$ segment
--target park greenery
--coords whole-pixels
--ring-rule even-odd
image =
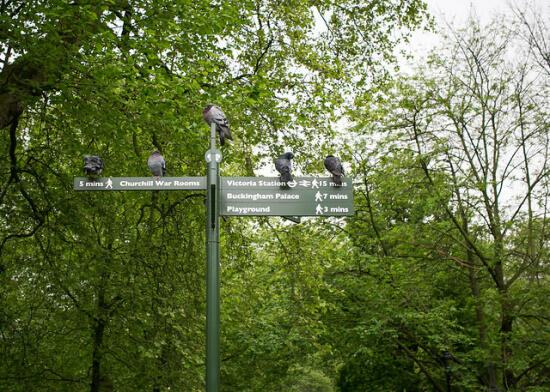
[[[162,150],[169,176],[204,176],[209,130],[200,115],[205,103],[215,102],[227,114],[235,141],[223,147],[222,176],[258,176],[284,151],[294,151],[294,173],[325,176],[322,160],[331,152],[339,156],[354,184],[355,216],[347,218],[307,218],[298,224],[279,218],[227,218],[221,222],[221,391],[359,392],[368,391],[550,391],[550,317],[549,298],[550,178],[550,26],[536,3],[510,4],[506,15],[484,25],[472,17],[465,26],[435,27],[422,0],[215,1],[165,0],[0,0],[0,392],[53,391],[204,391],[205,353],[205,218],[204,191],[73,192],[73,177],[81,176],[84,154],[103,156],[107,176],[149,176],[146,160],[152,150]],[[399,71],[397,57],[414,29],[436,29],[444,43],[424,59],[415,59],[415,70]]]

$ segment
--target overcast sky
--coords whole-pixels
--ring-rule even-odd
[[[488,21],[494,13],[503,12],[507,11],[508,7],[508,0],[426,0],[429,10],[434,16],[438,18],[443,15],[446,19],[450,19],[454,18],[459,23],[464,21],[468,15],[472,7],[475,9],[479,17]]]
[[[505,14],[510,12],[509,4],[511,0],[424,0],[428,5],[428,11],[435,19],[436,23],[442,25],[451,24],[457,27],[462,27],[469,16],[472,12],[478,17],[482,24],[490,22],[492,18],[499,14]],[[417,32],[412,35],[411,43],[417,54],[425,54],[428,50],[438,43],[438,36],[432,33],[421,32]],[[516,3],[521,3],[523,0],[515,0]]]

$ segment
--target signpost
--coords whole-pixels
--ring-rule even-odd
[[[208,165],[207,172],[207,192],[206,207],[207,211],[206,226],[207,250],[206,283],[206,300],[207,304],[206,315],[206,392],[219,392],[219,387],[220,371],[219,367],[220,347],[219,321],[220,315],[219,308],[220,304],[219,295],[219,204],[219,163],[222,159],[222,155],[220,151],[216,149],[216,124],[213,122],[211,126],[211,149],[205,153],[205,159]]]
[[[339,187],[328,177],[297,177],[289,183],[281,183],[278,177],[219,177],[219,168],[223,153],[216,147],[216,125],[212,123],[210,135],[210,149],[204,154],[207,165],[207,177],[110,177],[92,178],[80,177],[74,178],[74,191],[127,191],[160,190],[170,191],[183,190],[206,190],[206,252],[207,256],[206,271],[207,306],[206,315],[206,392],[218,392],[220,375],[220,351],[219,322],[220,318],[219,277],[219,216],[282,216],[297,222],[301,216],[352,216],[354,212],[352,182],[350,178],[342,178],[342,183]]]

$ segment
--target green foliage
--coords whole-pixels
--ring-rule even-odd
[[[264,161],[288,148],[297,152],[297,165],[318,172],[323,169],[318,157],[336,146],[326,142],[336,134],[331,128],[348,93],[356,89],[351,81],[358,75],[367,82],[384,73],[379,53],[388,58],[400,35],[393,32],[393,24],[401,25],[404,34],[423,20],[425,6],[421,1],[329,2],[262,2],[240,1],[208,2],[149,0],[3,1],[0,8],[0,299],[0,391],[108,391],[164,390],[195,391],[204,389],[204,209],[202,192],[73,193],[72,178],[81,175],[83,154],[98,154],[105,160],[107,176],[148,176],[146,160],[151,150],[160,149],[166,158],[169,176],[203,176],[208,132],[200,113],[208,101],[220,105],[228,116],[236,142],[224,152],[223,175],[254,175]],[[316,338],[322,329],[318,316],[328,305],[319,298],[322,269],[313,256],[304,260],[296,250],[280,252],[285,243],[303,238],[299,246],[311,248],[315,234],[303,236],[300,228],[291,228],[277,240],[264,234],[273,222],[228,220],[222,228],[222,381],[224,390],[274,390],[293,379],[293,388],[330,385],[316,365],[298,377],[299,362],[316,349]],[[318,133],[304,141],[303,135],[314,128]],[[318,21],[322,12],[327,24],[320,29]],[[369,18],[355,18],[355,8]],[[369,74],[362,74],[368,62]]]
[[[106,391],[165,390],[198,391],[204,389],[204,192],[166,192],[74,193],[71,183],[81,172],[83,154],[94,153],[104,157],[108,176],[147,176],[146,158],[154,148],[164,152],[169,176],[204,176],[204,154],[209,142],[200,111],[207,102],[217,102],[228,115],[236,141],[223,149],[222,175],[253,175],[285,149],[296,152],[296,173],[323,173],[322,156],[337,150],[354,180],[356,216],[348,219],[306,219],[298,225],[276,218],[254,219],[229,218],[221,225],[222,390],[227,391],[446,391],[496,390],[535,391],[549,389],[548,266],[548,75],[528,56],[511,63],[508,51],[518,49],[516,35],[496,27],[486,31],[473,23],[468,30],[456,32],[446,51],[437,51],[416,75],[390,80],[386,71],[399,35],[394,30],[415,27],[424,15],[421,1],[319,2],[285,2],[71,1],[3,2],[0,9],[2,65],[0,84],[0,345],[0,391]],[[344,135],[333,126],[346,115],[351,127]]]
[[[522,63],[510,62],[508,56],[517,43],[509,32],[493,26],[491,37],[482,35],[483,30],[473,22],[468,29],[453,33],[448,50],[434,53],[428,65],[415,76],[398,80],[386,91],[362,96],[353,118],[369,118],[373,120],[368,126],[358,121],[356,131],[379,136],[376,148],[358,142],[357,146],[365,158],[356,165],[357,175],[364,178],[356,204],[358,212],[346,229],[354,246],[352,262],[326,273],[342,294],[329,303],[340,303],[324,324],[337,325],[327,338],[340,335],[339,389],[346,390],[446,390],[447,379],[454,390],[527,390],[531,388],[548,388],[547,371],[548,353],[541,339],[547,339],[548,315],[539,307],[548,288],[546,265],[538,262],[547,254],[547,207],[548,195],[546,161],[548,123],[543,118],[547,108],[540,94],[548,89],[548,79],[538,77],[536,66],[526,57]],[[444,351],[450,355],[445,364]]]

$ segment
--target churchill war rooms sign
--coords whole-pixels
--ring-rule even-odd
[[[79,191],[114,191],[137,190],[202,190],[206,189],[206,177],[164,177],[160,178],[146,177],[108,177],[98,178],[76,177],[74,180],[74,190]]]

